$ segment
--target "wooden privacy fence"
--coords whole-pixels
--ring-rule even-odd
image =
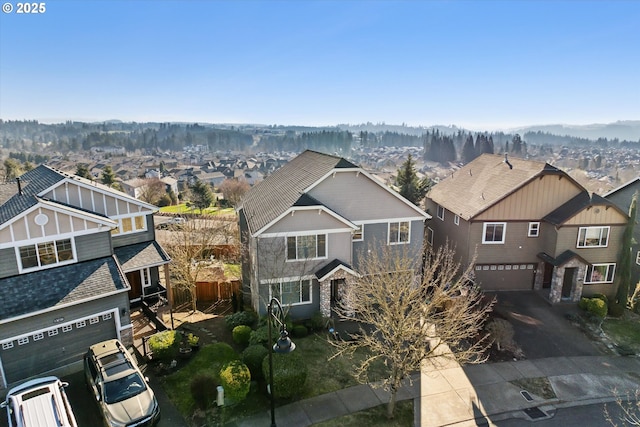
[[[234,293],[239,293],[241,286],[241,281],[237,280],[221,282],[216,281],[210,282],[196,282],[196,297],[198,302],[214,302],[224,300],[231,300]],[[177,307],[191,303],[191,296],[188,289],[180,288],[172,289],[173,295],[173,301],[174,307]]]

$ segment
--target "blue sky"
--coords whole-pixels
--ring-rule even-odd
[[[324,125],[372,122],[418,125],[453,124],[474,129],[493,129],[548,123],[584,124],[640,119],[640,1],[381,1],[228,1],[107,1],[46,1],[44,14],[16,14],[16,2],[12,0],[13,12],[0,14],[0,119],[36,119],[47,122],[70,120],[181,121],[189,122]]]

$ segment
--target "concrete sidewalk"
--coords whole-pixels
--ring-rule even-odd
[[[425,363],[421,373],[414,376],[412,382],[407,381],[398,394],[398,400],[414,399],[415,427],[430,427],[452,425],[473,425],[511,418],[521,418],[525,420],[540,419],[552,416],[556,408],[614,400],[616,394],[621,395],[633,394],[640,386],[640,360],[636,358],[595,356],[553,358],[473,365],[462,367],[452,362],[436,360]],[[359,385],[331,393],[296,402],[276,408],[276,420],[279,426],[303,427],[383,404],[388,401],[388,394],[380,389],[365,385]],[[528,391],[532,400],[527,400],[520,391],[527,391],[509,382],[514,380],[547,377],[555,393],[556,398],[546,399]],[[270,425],[270,412],[266,411],[231,424],[238,427],[251,427],[261,425]]]

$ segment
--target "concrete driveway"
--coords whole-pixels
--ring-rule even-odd
[[[497,303],[494,310],[510,321],[515,329],[515,340],[523,350],[527,359],[534,359],[552,357],[588,356],[595,356],[604,354],[600,347],[567,320],[566,314],[578,312],[577,304],[573,303],[552,305],[536,292],[532,291],[505,291],[503,292],[486,292],[490,295],[496,295]]]

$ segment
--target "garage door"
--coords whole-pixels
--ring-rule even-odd
[[[117,337],[115,323],[112,313],[108,313],[69,324],[64,324],[59,327],[42,331],[8,342],[4,342],[0,351],[0,357],[6,378],[7,384],[54,369],[62,367],[81,360],[91,344]]]
[[[527,263],[529,264],[484,264],[475,266],[475,281],[480,284],[484,290],[498,291],[499,290],[532,290],[534,285],[535,264]]]

